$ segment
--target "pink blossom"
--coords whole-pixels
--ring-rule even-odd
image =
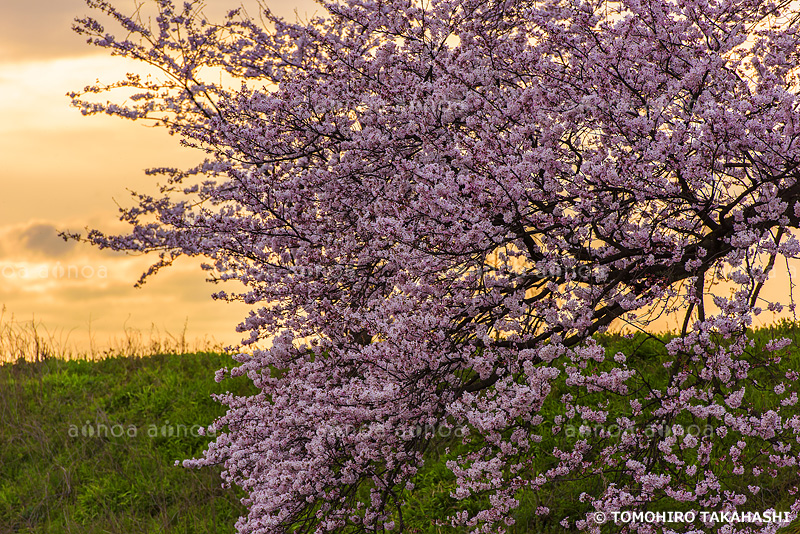
[[[618,3],[553,0],[522,2],[351,0],[321,2],[320,14],[304,22],[288,22],[267,11],[252,18],[238,9],[216,23],[205,19],[199,2],[153,1],[154,16],[127,16],[106,0],[88,0],[117,30],[109,33],[93,18],[78,19],[75,29],[98,47],[161,68],[163,80],[135,75],[69,95],[83,114],[103,113],[162,125],[206,160],[190,169],[152,169],[166,181],[157,193],[136,194],[120,218],[132,226],[124,236],[92,230],[82,239],[109,250],[159,254],[139,284],[183,256],[202,256],[217,299],[243,302],[252,308],[237,327],[244,339],[233,351],[239,365],[214,377],[245,376],[260,390],[253,396],[220,395],[228,410],[212,427],[221,429],[201,458],[183,462],[188,467],[223,465],[223,481],[243,488],[248,512],[236,525],[240,533],[404,530],[405,494],[416,491],[431,448],[447,433],[465,444],[444,462],[456,485],[443,491],[467,505],[448,520],[476,532],[501,532],[511,524],[522,494],[551,495],[571,481],[600,489],[581,503],[585,513],[693,501],[705,508],[736,509],[750,492],[745,467],[776,476],[794,476],[800,451],[796,370],[785,371],[786,384],[762,383],[781,355],[757,355],[744,334],[762,310],[795,309],[790,296],[769,297],[761,289],[777,266],[800,252],[794,230],[800,227],[800,99],[797,92],[800,41],[791,5],[753,0],[631,0]],[[662,314],[679,315],[679,332],[664,346],[670,361],[653,374],[643,354],[610,354],[594,335],[625,322],[643,330]],[[565,518],[553,509],[547,515],[564,527],[600,532],[588,516]],[[621,526],[627,532],[656,532],[656,524]],[[105,91],[117,92],[123,104],[96,100]],[[783,351],[788,339],[769,341],[767,351]],[[588,435],[566,435],[584,423]],[[719,291],[718,276],[733,290]]]

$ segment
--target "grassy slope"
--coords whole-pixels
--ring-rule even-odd
[[[0,365],[0,533],[11,532],[139,533],[150,532],[232,533],[235,519],[244,512],[235,490],[220,488],[219,470],[190,471],[173,465],[173,461],[199,455],[209,439],[193,435],[192,425],[207,425],[224,410],[208,394],[230,390],[241,395],[254,392],[246,379],[227,380],[218,385],[213,379],[215,369],[233,364],[228,357],[210,352],[179,356],[160,354],[145,358],[119,357],[93,361],[47,359],[41,362]],[[406,516],[411,532],[453,532],[450,528],[432,525],[433,521],[470,504],[455,501],[447,495],[454,487],[453,478],[445,467],[445,446],[451,446],[451,455],[460,451],[460,440],[452,438],[429,449],[430,461],[416,479],[416,490],[408,495],[411,513]],[[592,488],[569,486],[559,489],[552,495],[520,495],[523,504],[516,516],[515,532],[559,532],[564,530],[536,517],[533,511],[541,504],[560,514],[577,504],[577,489],[590,492]],[[600,341],[611,355],[620,351],[637,360],[652,378],[664,373],[662,363],[666,358],[658,342],[641,336],[630,340],[619,336],[601,336]],[[757,347],[773,337],[784,335],[798,340],[800,328],[784,325],[774,330],[756,331]],[[756,481],[772,491],[779,502],[787,481]],[[800,351],[791,350],[782,367],[800,369]],[[556,401],[543,409],[553,415],[561,408]],[[558,444],[552,438],[541,445],[545,448]],[[168,434],[171,426],[174,435],[161,436],[163,426]],[[569,442],[559,443],[562,448],[569,448]]]
[[[410,532],[423,533],[453,533],[459,531],[450,527],[431,525],[460,510],[476,511],[476,501],[457,501],[447,495],[457,488],[453,476],[445,467],[445,462],[468,450],[458,440],[452,439],[433,448],[429,461],[417,476],[415,492],[406,492],[405,497],[411,499],[412,505],[405,515]],[[509,529],[512,534],[532,533],[545,534],[566,532],[549,516],[540,518],[534,511],[540,506],[548,507],[555,517],[583,517],[587,505],[578,503],[580,493],[599,494],[602,489],[579,480],[554,486],[549,493],[520,492],[516,497],[522,502],[514,515],[515,524]],[[653,384],[662,387],[670,376],[663,363],[674,359],[667,355],[664,345],[672,336],[668,334],[656,335],[638,334],[632,338],[610,334],[597,336],[598,342],[606,348],[607,359],[619,352],[626,355],[630,366],[638,369]],[[564,376],[554,382],[554,389],[541,411],[545,418],[546,429],[542,432],[543,440],[537,450],[542,452],[539,469],[547,469],[555,463],[549,455],[555,446],[567,452],[580,437],[567,437],[563,431],[554,436],[547,429],[554,416],[565,413],[559,399],[562,393],[574,390],[563,387]],[[749,478],[748,483],[762,488],[758,498],[751,499],[752,507],[746,510],[759,511],[774,506],[776,510],[787,511],[795,499],[789,493],[790,488],[799,484],[799,479],[786,480],[779,477],[774,480],[765,474]],[[782,352],[781,370],[800,369],[800,326],[784,322],[774,327],[760,329],[748,335],[754,343],[753,351],[758,355],[769,340],[785,337],[793,340],[792,346]],[[749,390],[744,399],[745,404],[749,402],[757,409],[764,405],[764,395],[757,391]],[[698,506],[688,502],[682,510],[671,504],[663,508],[656,504],[647,509],[655,511],[696,511]],[[627,413],[629,409],[621,400],[611,398],[610,413]],[[604,394],[589,394],[583,402],[588,405],[608,400]],[[784,534],[800,534],[800,519],[779,531]],[[769,383],[769,378],[760,370],[753,370],[750,377],[758,377],[761,383]],[[701,421],[684,420],[679,422],[687,428],[694,423],[705,424]],[[609,523],[602,532],[615,532],[615,527]],[[450,445],[450,453],[445,455],[444,445]]]
[[[51,359],[35,363],[6,364],[0,367],[0,532],[146,533],[151,532],[232,533],[235,520],[244,511],[234,490],[220,488],[219,470],[189,470],[173,465],[175,461],[199,455],[209,440],[197,434],[196,424],[206,426],[225,411],[208,394],[230,391],[242,394],[252,391],[247,380],[214,383],[214,370],[234,362],[224,355],[203,353],[180,356],[161,354],[146,358],[116,357],[93,362]]]

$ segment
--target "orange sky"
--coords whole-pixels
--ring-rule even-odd
[[[147,192],[156,192],[154,180],[143,173],[144,168],[195,164],[201,155],[178,147],[178,140],[159,130],[104,116],[82,117],[64,94],[100,80],[113,83],[130,70],[142,71],[123,58],[113,58],[88,45],[70,30],[72,18],[91,12],[80,0],[27,0],[23,2],[7,2],[0,10],[0,145],[0,307],[5,307],[3,320],[27,321],[34,319],[63,342],[79,351],[88,350],[90,330],[99,349],[124,336],[126,327],[148,334],[152,327],[174,334],[180,333],[186,322],[189,339],[210,336],[223,343],[235,343],[241,337],[233,329],[249,308],[210,300],[215,287],[204,282],[204,273],[189,259],[161,272],[141,289],[131,287],[152,259],[100,252],[87,245],[62,242],[56,232],[94,227],[107,230],[126,228],[116,221],[117,204],[131,205],[127,188]],[[268,3],[278,13],[289,18],[297,7],[303,15],[318,9],[310,0]],[[208,0],[208,12],[219,13],[239,3],[235,1]],[[787,294],[786,274],[771,284],[772,292]],[[660,327],[675,327],[675,321],[659,323]],[[133,5],[132,0],[120,0],[116,5]],[[761,316],[762,323],[773,317]]]
[[[106,230],[125,229],[117,220],[117,205],[132,205],[127,189],[156,193],[155,180],[142,172],[149,167],[191,165],[202,159],[198,153],[178,147],[178,140],[161,130],[105,116],[84,117],[70,105],[66,92],[80,89],[97,81],[112,82],[141,67],[124,59],[110,57],[71,31],[72,19],[92,12],[81,0],[30,0],[4,3],[0,10],[0,191],[0,308],[5,307],[3,322],[36,320],[62,344],[81,352],[90,348],[90,332],[99,351],[124,337],[125,329],[139,330],[147,338],[152,328],[178,335],[186,323],[189,340],[210,336],[222,343],[236,343],[241,337],[233,330],[249,309],[245,306],[212,301],[210,295],[217,287],[204,282],[205,275],[194,260],[186,259],[160,273],[139,290],[132,286],[153,259],[101,252],[85,244],[63,243],[56,232],[94,227]],[[293,18],[295,8],[305,15],[318,9],[310,0],[269,3],[280,15]],[[210,17],[240,4],[236,1],[208,0]],[[134,6],[132,0],[116,0],[118,7]]]

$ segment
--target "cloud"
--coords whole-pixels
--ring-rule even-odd
[[[65,256],[75,248],[76,241],[66,241],[58,235],[59,231],[56,227],[51,224],[43,223],[34,223],[23,230],[19,236],[22,247],[29,252],[46,257],[57,258]]]
[[[21,61],[91,53],[95,52],[85,42],[84,38],[80,37],[71,30],[72,22],[76,16],[82,16],[90,10],[83,0],[24,0],[4,3],[0,20],[0,61]]]
[[[0,132],[16,132],[28,130],[55,132],[63,133],[67,129],[84,129],[88,127],[107,129],[110,124],[119,125],[122,121],[108,117],[104,120],[87,121],[76,108],[71,107],[67,92],[80,91],[98,81],[109,84],[124,79],[127,72],[136,72],[146,76],[159,74],[155,68],[127,58],[114,57],[90,48],[91,55],[76,57],[40,58],[35,60],[15,61],[0,61],[0,111],[5,119],[0,127]],[[99,101],[107,100],[106,96],[123,101],[125,96],[120,92],[114,96],[104,95]]]
[[[88,7],[84,0],[13,0],[4,2],[0,19],[0,62],[38,60],[80,55],[89,55],[97,52],[97,48],[86,43],[86,38],[72,31],[73,20],[91,15],[105,25],[102,14]],[[278,15],[293,21],[295,9],[304,19],[322,9],[312,0],[289,1],[283,0],[268,0],[267,4]],[[205,10],[209,19],[218,20],[229,9],[244,5],[250,15],[258,19],[258,9],[256,0],[211,1]],[[136,9],[134,0],[112,0],[112,4],[123,13],[133,13]],[[113,34],[118,28],[112,22],[105,26]],[[148,6],[152,11],[152,5],[145,5],[146,17]],[[179,7],[182,2],[175,2]]]
[[[63,257],[72,246],[62,241],[64,247],[60,248],[55,242],[58,237],[56,228],[52,223],[40,221],[31,221],[27,223],[0,226],[0,259],[6,262],[37,259]]]
[[[24,223],[0,225],[0,263],[13,263],[30,266],[44,262],[75,260],[80,260],[84,262],[93,262],[111,257],[125,257],[119,253],[109,253],[72,240],[66,241],[60,237],[59,233],[68,229],[65,224],[47,220],[35,219]]]
[[[0,304],[19,321],[37,320],[45,329],[69,334],[70,343],[80,352],[88,349],[91,338],[101,347],[113,346],[112,340],[132,330],[145,333],[154,329],[163,333],[180,334],[188,321],[187,335],[189,340],[209,337],[225,344],[235,344],[243,337],[234,331],[236,326],[246,315],[250,307],[240,303],[228,304],[211,300],[210,294],[220,288],[204,281],[206,274],[199,267],[200,259],[184,258],[150,278],[144,286],[137,289],[132,286],[155,259],[150,256],[108,255],[91,247],[72,244],[60,250],[56,230],[59,225],[49,221],[36,221],[27,224],[0,227]]]

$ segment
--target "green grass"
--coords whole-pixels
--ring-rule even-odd
[[[240,491],[221,488],[219,469],[190,470],[174,466],[174,461],[199,456],[210,439],[197,435],[197,427],[208,425],[225,410],[209,395],[229,391],[242,395],[256,392],[246,378],[228,379],[219,384],[214,381],[214,370],[235,364],[227,355],[211,352],[180,355],[158,353],[149,357],[119,356],[95,360],[44,358],[0,365],[0,534],[15,532],[48,533],[233,533],[236,518],[245,513]],[[409,503],[404,512],[408,532],[439,534],[459,530],[435,524],[457,510],[477,511],[481,501],[457,501],[449,496],[456,483],[444,462],[467,449],[460,438],[452,437],[430,444],[427,463],[414,480],[415,491],[405,493]],[[565,529],[535,514],[537,506],[548,506],[556,517],[582,510],[586,505],[578,502],[580,492],[600,491],[586,482],[552,485],[548,494],[519,493],[521,503],[512,532],[562,533]],[[610,355],[621,352],[652,381],[665,381],[669,373],[662,364],[669,359],[663,346],[669,335],[627,337],[609,334],[597,338]],[[798,482],[762,477],[751,482],[762,486],[762,494],[780,510],[787,510],[791,498],[786,489]],[[780,337],[798,338],[800,327],[785,323],[750,333],[757,353],[769,339]],[[553,464],[547,454],[555,445],[567,451],[577,438],[549,432],[544,429],[537,469]],[[785,351],[779,369],[800,369],[800,353],[796,344]],[[564,410],[556,390],[541,412],[547,422]],[[764,397],[756,393],[745,397],[757,410]],[[783,532],[800,532],[793,526]],[[595,398],[587,395],[585,403]]]
[[[149,357],[112,357],[96,361],[47,359],[36,362],[21,361],[0,366],[0,532],[63,533],[143,533],[150,532],[205,533],[233,532],[236,518],[245,512],[236,489],[222,489],[218,469],[191,470],[174,466],[174,461],[200,455],[210,439],[198,435],[197,428],[209,424],[225,410],[209,394],[231,391],[240,395],[255,392],[247,379],[227,380],[218,385],[214,380],[214,370],[235,364],[229,357],[214,353],[179,354],[159,354]]]
[[[414,479],[415,490],[404,494],[411,504],[403,513],[408,532],[445,534],[465,532],[469,530],[440,525],[447,516],[464,509],[474,511],[479,500],[457,501],[448,495],[456,489],[455,479],[443,464],[468,449],[464,446],[451,440],[430,448],[427,463]],[[553,518],[571,516],[573,520],[584,517],[591,507],[579,501],[580,494],[598,495],[603,491],[596,478],[549,484],[547,492],[519,492],[516,496],[521,505],[514,514],[515,523],[508,531],[514,534],[533,533],[541,534],[566,532]],[[629,366],[640,370],[650,383],[661,389],[670,377],[670,371],[663,363],[676,359],[669,356],[664,346],[674,335],[668,334],[654,335],[639,333],[631,337],[614,334],[597,335],[595,340],[606,349],[607,360],[619,351],[626,355]],[[790,347],[781,351],[782,361],[771,370],[753,369],[750,376],[757,378],[762,385],[768,386],[777,373],[792,369],[800,370],[800,326],[786,322],[747,333],[753,342],[752,353],[760,356],[767,341],[784,337],[795,340]],[[554,416],[565,413],[559,397],[566,392],[575,393],[574,388],[566,388],[563,376],[554,383],[554,389],[540,412],[544,417],[543,440],[532,453],[538,459],[534,467],[542,472],[555,464],[550,453],[554,447],[568,451],[580,437],[550,432],[550,422]],[[795,500],[788,492],[793,486],[800,485],[800,477],[774,478],[762,473],[760,477],[750,476],[745,482],[762,488],[759,496],[749,501],[756,511],[774,506],[776,510],[787,511]],[[601,392],[582,396],[581,404],[588,406],[610,400],[608,409],[611,414],[624,415],[630,412],[626,399],[609,397]],[[769,385],[766,395],[749,387],[743,403],[750,403],[756,414],[764,409],[769,395]],[[669,500],[647,507],[652,511],[697,511],[696,503],[686,503],[683,507]],[[708,422],[687,419],[675,421],[686,428],[695,423],[702,430]],[[800,533],[800,520],[779,531],[784,534]],[[551,515],[543,517],[537,516],[535,512],[538,506],[549,507]],[[614,532],[620,528],[609,523],[602,532]],[[729,436],[730,445],[736,442],[732,432]],[[450,454],[445,454],[444,445],[450,445]],[[608,366],[607,362],[596,367],[601,370]],[[735,477],[735,482],[742,484],[742,478]]]

